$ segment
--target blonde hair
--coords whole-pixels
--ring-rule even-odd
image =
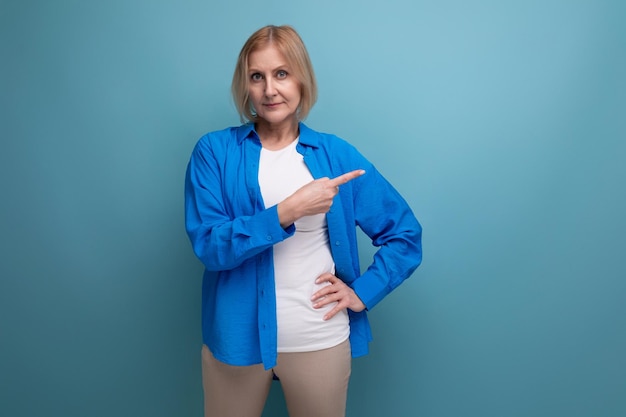
[[[271,45],[277,48],[285,58],[293,76],[299,81],[301,92],[301,99],[297,115],[299,120],[304,120],[317,100],[317,85],[312,65],[304,43],[293,27],[287,25],[281,26],[268,25],[258,30],[249,37],[239,54],[233,77],[231,88],[232,96],[242,122],[257,120],[249,98],[249,91],[248,61],[251,53]]]

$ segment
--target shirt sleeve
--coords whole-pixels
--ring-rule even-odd
[[[413,273],[422,261],[422,251],[421,242],[422,228],[406,201],[388,181],[370,164],[365,175],[359,178],[358,185],[354,191],[354,200],[355,220],[358,226],[369,236],[374,246],[378,247],[372,262],[364,273],[350,285],[369,310],[372,308]]]
[[[235,215],[227,210],[223,195],[222,171],[210,148],[201,142],[194,149],[187,168],[185,180],[185,224],[194,252],[208,270],[216,271],[233,269],[244,262],[290,236],[296,231],[294,226],[283,229],[280,225],[276,206],[260,210],[255,210],[249,215]],[[236,186],[235,182],[225,186]],[[248,192],[244,189],[240,192]]]

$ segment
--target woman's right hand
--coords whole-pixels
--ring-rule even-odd
[[[315,180],[303,186],[290,196],[278,204],[277,210],[280,223],[283,228],[288,227],[301,217],[319,214],[328,212],[332,204],[332,202],[339,190],[339,186],[344,184],[364,174],[365,170],[355,170],[331,179],[326,177]]]

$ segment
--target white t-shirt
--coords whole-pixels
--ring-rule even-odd
[[[296,231],[294,235],[274,246],[274,260],[278,329],[278,352],[302,352],[326,349],[340,344],[349,337],[349,320],[346,310],[342,311],[326,322],[322,317],[334,307],[336,303],[314,310],[311,296],[326,283],[321,285],[315,284],[315,280],[323,273],[328,272],[334,273],[335,267],[329,245],[325,213],[301,218],[295,222]],[[286,147],[275,152],[262,148],[259,167],[259,182],[262,196],[266,207],[274,206],[314,179],[304,162],[302,155],[296,151],[297,139]]]

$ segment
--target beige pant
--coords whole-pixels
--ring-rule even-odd
[[[345,417],[348,383],[351,371],[351,356],[349,340],[337,346],[318,351],[299,353],[278,353],[277,366],[272,370],[280,379],[290,417]],[[215,359],[205,344],[202,349],[202,373],[204,393],[205,417],[254,417],[261,416],[271,386],[273,375],[271,370],[264,370],[263,365],[243,366],[233,366],[225,364]]]

